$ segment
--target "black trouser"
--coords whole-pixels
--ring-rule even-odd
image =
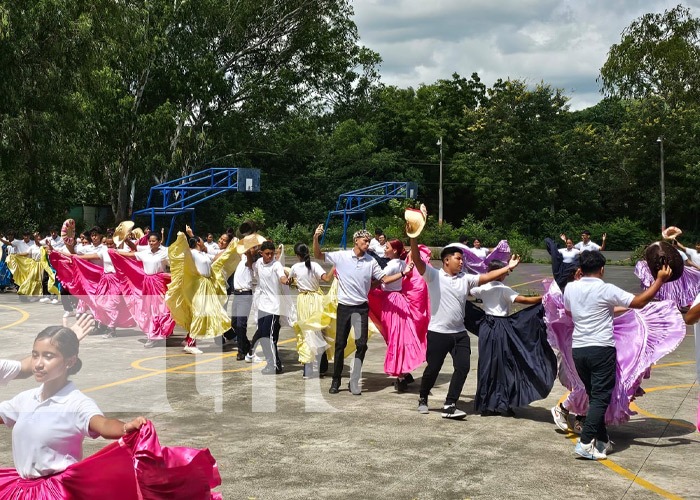
[[[445,405],[455,404],[458,400],[470,369],[470,339],[467,331],[455,333],[441,333],[428,330],[426,359],[427,364],[421,380],[420,397],[427,398],[437,379],[447,354],[451,355],[454,369],[445,401]]]
[[[369,308],[367,303],[357,305],[350,305],[338,304],[337,315],[333,379],[339,381],[342,376],[344,361],[344,351],[346,347],[351,327],[354,331],[354,336],[356,347],[355,359],[363,361],[367,350],[368,332],[368,314]]]
[[[245,291],[233,291],[233,298],[231,324],[234,333],[237,339],[238,353],[247,354],[251,348],[251,344],[247,337],[247,327],[248,319],[252,307],[253,295],[252,291],[249,290]],[[225,334],[226,338],[229,339],[229,336]]]
[[[60,293],[61,301],[64,311],[69,312],[73,312],[77,305],[78,299],[72,295],[68,289],[62,285]]]
[[[48,288],[49,276],[47,272],[43,270],[42,271],[42,295],[46,297],[50,295]]]
[[[253,338],[252,345],[254,350],[257,343],[260,342],[267,362],[269,366],[274,366],[278,369],[282,369],[282,364],[279,355],[277,347],[280,329],[280,316],[268,313],[263,311],[258,311],[258,328]]]
[[[594,439],[607,443],[609,439],[605,423],[605,414],[611,401],[611,397],[616,381],[616,348],[608,346],[592,346],[572,349],[573,358],[577,372],[585,387],[589,400],[589,407],[580,440],[582,444],[588,444]]]

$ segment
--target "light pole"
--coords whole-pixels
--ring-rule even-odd
[[[666,228],[665,198],[665,184],[664,161],[664,153],[663,136],[659,136],[657,140],[660,146],[660,177],[661,199],[661,224],[662,230]]]
[[[438,218],[440,227],[443,223],[443,147],[442,138],[441,135],[437,144],[440,148],[440,154],[439,187],[439,209]]]

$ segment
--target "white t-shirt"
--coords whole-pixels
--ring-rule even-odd
[[[353,249],[325,253],[325,261],[335,265],[338,279],[338,302],[343,305],[354,306],[366,303],[371,286],[372,278],[379,280],[386,275],[374,258],[365,252],[361,257],[357,257]]]
[[[40,401],[43,385],[37,388],[22,392],[10,400],[0,403],[0,416],[6,425],[12,429],[12,443],[14,464],[20,476],[24,478],[33,478],[51,475],[63,471],[70,465],[82,460],[82,440],[87,436],[95,439],[99,435],[88,430],[91,417],[103,414],[94,401],[79,391],[73,383],[69,383],[53,396],[44,401]]]
[[[391,276],[403,272],[407,266],[406,262],[398,258],[390,259],[384,269],[385,276]],[[382,290],[388,292],[397,291],[401,291],[402,287],[403,279],[399,279],[391,283],[386,284],[382,283]]]
[[[218,254],[220,250],[219,246],[217,242],[206,242],[205,240],[204,244],[206,249],[207,249],[207,253],[214,255]]]
[[[479,258],[484,259],[487,257],[488,253],[488,249],[483,247],[477,248],[472,247],[468,247],[469,251],[470,251]]]
[[[566,310],[571,312],[574,325],[572,348],[595,346],[615,346],[613,334],[613,314],[615,306],[628,307],[633,299],[634,295],[598,278],[590,277],[583,277],[582,279],[569,283],[564,292],[564,305]]]
[[[580,250],[574,247],[570,250],[566,248],[562,248],[558,250],[563,257],[563,263],[572,263],[575,259],[580,253]]]
[[[431,316],[428,329],[439,333],[456,333],[465,331],[464,320],[464,314],[466,301],[471,289],[479,285],[479,275],[468,274],[461,272],[454,276],[449,275],[442,269],[436,269],[431,265],[427,265],[423,277],[428,286],[431,308]]]
[[[694,249],[686,247],[686,253],[690,260],[695,264],[699,266],[700,266],[700,253]]]
[[[21,361],[12,360],[0,359],[0,386],[3,386],[18,376],[21,370]]]
[[[41,246],[34,245],[29,248],[28,257],[37,262],[40,262],[42,254],[41,250]]]
[[[52,238],[48,236],[44,239],[42,243],[47,246],[49,243],[54,250],[62,251],[65,246],[66,246],[65,243],[61,237],[57,235],[56,238]]]
[[[22,239],[16,239],[11,242],[13,249],[13,253],[20,254],[24,254],[28,253],[31,247],[34,246],[34,241],[30,240],[29,242],[26,242]]]
[[[291,267],[289,278],[295,278],[296,280],[297,288],[301,291],[305,291],[314,292],[319,290],[321,277],[324,273],[323,268],[316,262],[311,262],[311,269],[307,268],[304,262],[298,262]]]
[[[255,274],[257,278],[257,292],[259,292],[258,310],[269,314],[280,315],[280,304],[281,284],[279,280],[284,274],[284,269],[281,263],[273,259],[270,263],[264,265],[262,257],[256,261],[254,265]]]
[[[591,239],[587,244],[582,241],[578,242],[574,247],[580,251],[581,253],[585,250],[590,251],[600,251],[600,246],[592,241]]]
[[[483,308],[485,313],[494,316],[504,317],[509,315],[511,305],[519,294],[515,291],[500,281],[492,281],[481,286],[477,286],[470,291],[472,295],[479,298],[483,301]]]
[[[248,257],[245,253],[241,255],[241,259],[236,268],[233,280],[233,286],[234,290],[248,290],[252,291],[253,285],[253,271],[252,267],[247,267],[246,265]]]
[[[197,250],[192,250],[191,253],[197,270],[202,276],[207,277],[211,276],[211,269],[214,256],[208,254]]]
[[[144,271],[147,275],[152,275],[166,272],[169,261],[167,249],[161,246],[160,246],[156,252],[152,252],[150,249],[143,251],[139,251],[135,253],[135,258],[143,263]]]
[[[378,257],[384,257],[385,249],[385,245],[381,244],[376,238],[372,238],[369,245],[369,249],[375,252]]]

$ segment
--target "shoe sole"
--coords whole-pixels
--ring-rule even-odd
[[[558,421],[557,416],[560,413],[555,409],[557,408],[552,408],[550,411],[552,415],[553,419],[554,422],[557,427],[558,428],[566,433],[569,429],[568,424],[564,427],[562,427],[561,422]],[[563,413],[560,415],[564,416]]]
[[[429,408],[426,407],[425,409],[419,408],[418,410],[419,414],[429,414]]]
[[[442,416],[442,418],[453,420],[461,420],[466,418],[466,413],[462,415],[449,414],[443,413]]]

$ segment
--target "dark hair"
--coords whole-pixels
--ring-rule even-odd
[[[454,253],[458,253],[462,255],[463,255],[463,252],[461,248],[453,246],[449,246],[444,248],[441,252],[440,257],[441,261],[444,261],[445,258],[454,254]]]
[[[501,269],[507,266],[508,265],[504,262],[496,259],[496,260],[491,261],[488,266],[488,272],[496,270]]]
[[[195,236],[188,238],[188,245],[190,249],[192,249],[196,248],[197,243],[201,240],[201,238],[195,235]]]
[[[162,236],[159,232],[153,231],[152,231],[148,233],[147,240],[152,236],[156,237],[158,241],[162,241]]]
[[[305,244],[300,242],[295,245],[294,250],[295,254],[299,257],[303,259],[306,267],[310,270],[311,266],[310,254],[308,246]]]
[[[55,226],[50,226],[49,231],[50,232],[58,232],[58,228]]]
[[[91,236],[94,234],[103,235],[103,233],[102,229],[98,226],[93,226],[89,231],[89,235]]]
[[[23,237],[26,236],[32,236],[32,235],[31,231],[25,230],[22,231],[22,235]]]
[[[591,234],[589,230],[585,230],[581,232],[582,236],[584,234],[590,236]]]
[[[465,244],[469,242],[470,238],[468,235],[464,234],[459,237],[459,243]]]
[[[378,235],[382,235],[384,234],[383,229],[379,228],[375,228],[374,233],[374,234],[378,236]]]
[[[270,250],[275,250],[275,245],[272,241],[268,240],[264,241],[261,246],[261,251]]]
[[[68,328],[60,326],[50,326],[39,332],[34,342],[41,340],[50,339],[51,344],[55,346],[65,359],[76,355],[76,363],[68,369],[68,375],[73,375],[79,372],[82,366],[82,361],[78,358],[79,350],[79,341],[74,331]]]
[[[591,251],[585,250],[579,256],[579,261],[582,272],[585,275],[589,275],[597,272],[606,264],[606,258],[600,251]]]

